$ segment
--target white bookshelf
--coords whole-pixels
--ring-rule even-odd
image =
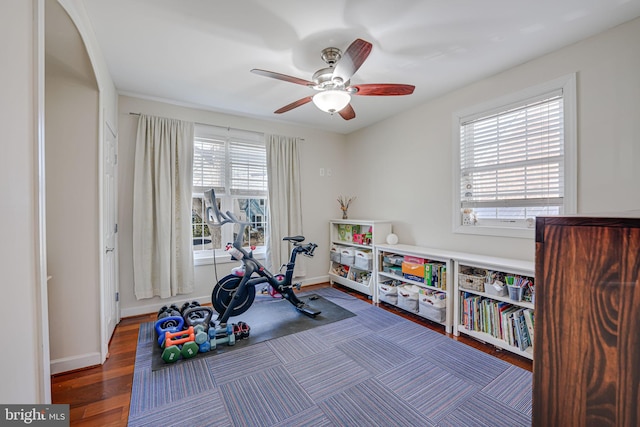
[[[376,292],[374,298],[375,302],[380,302],[380,296],[378,286],[386,280],[396,280],[404,284],[415,285],[423,289],[446,295],[445,320],[437,323],[444,325],[447,333],[452,333],[452,317],[453,295],[451,291],[452,287],[452,261],[451,252],[430,248],[401,244],[392,245],[384,244],[380,244],[375,247],[377,263],[378,267],[376,271]],[[443,279],[441,277],[438,286],[432,286],[420,281],[415,280],[389,272],[384,271],[385,263],[384,259],[389,256],[410,257],[415,257],[424,259],[426,263],[437,265],[444,265],[446,269],[444,277],[445,288],[441,286]],[[410,311],[414,314],[421,315],[419,311]]]
[[[329,221],[330,248],[336,246],[356,251],[371,252],[371,265],[366,267],[356,266],[354,262],[342,260],[330,260],[329,267],[329,280],[331,284],[338,283],[374,298],[375,286],[375,277],[374,273],[377,269],[376,260],[374,254],[375,245],[384,242],[387,235],[391,233],[392,225],[390,221],[382,220],[352,219],[337,219]],[[361,243],[353,242],[353,232],[344,232],[350,227],[357,227],[360,232],[356,233],[361,235],[363,230],[366,234],[370,229],[371,236],[369,241]],[[368,276],[368,280],[361,279]],[[339,273],[347,271],[344,275]]]
[[[481,298],[506,303],[518,308],[534,310],[534,301],[517,301],[510,298],[508,294],[504,296],[496,295],[482,291],[461,287],[460,282],[460,274],[468,268],[474,268],[480,270],[487,270],[508,275],[525,277],[533,279],[535,274],[535,263],[519,260],[483,256],[471,254],[457,253],[454,258],[453,283],[454,302],[453,307],[453,332],[456,337],[462,334],[494,346],[533,360],[533,347],[529,346],[523,350],[516,346],[510,345],[507,340],[495,336],[485,331],[467,329],[463,323],[463,303],[465,295],[476,295]],[[533,342],[535,343],[535,336]]]

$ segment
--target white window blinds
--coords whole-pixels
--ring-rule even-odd
[[[195,128],[193,171],[193,193],[201,193],[213,187],[217,194],[263,197],[267,196],[266,150],[262,135],[230,129],[227,130],[209,126],[199,125]]]
[[[264,144],[260,145],[247,141],[231,140],[229,147],[230,179],[230,192],[232,195],[253,196],[267,196],[266,150]]]
[[[196,135],[194,139],[193,174],[193,191],[197,193],[202,193],[213,187],[217,194],[225,192],[226,186],[225,172],[226,164],[226,144],[224,140],[218,138]]]
[[[564,189],[564,122],[562,90],[558,90],[512,106],[478,116],[463,118],[460,124],[460,209],[473,210],[479,219],[485,218],[510,220],[531,218],[543,213],[557,213],[563,205]]]

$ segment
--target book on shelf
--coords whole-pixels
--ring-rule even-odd
[[[514,323],[516,334],[516,346],[522,351],[526,350],[526,348],[530,346],[530,343],[528,329],[525,320],[524,309],[520,309],[514,313]]]
[[[533,310],[529,309],[525,309],[523,312],[525,321],[529,334],[531,344],[532,348],[534,344],[534,322],[533,318],[534,314]]]

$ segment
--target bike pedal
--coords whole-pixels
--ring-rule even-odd
[[[304,314],[313,318],[320,314],[321,312],[322,311],[313,308],[306,304],[297,307],[298,310]]]

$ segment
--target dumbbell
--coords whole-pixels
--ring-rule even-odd
[[[177,316],[181,316],[181,314],[176,305],[174,304],[169,307],[165,306],[162,307],[158,312],[157,319],[159,319],[167,317]]]
[[[250,329],[249,325],[244,322],[238,322],[238,324],[233,324],[233,331],[236,339],[241,339],[248,338],[250,334]]]
[[[180,348],[176,345],[168,347],[167,347],[163,350],[162,354],[162,358],[165,363],[172,363],[178,360],[181,356],[181,352]]]
[[[236,339],[235,340],[235,335],[233,333],[221,338],[217,338],[211,339],[209,340],[210,346],[210,350],[215,350],[218,345],[221,345],[226,344],[230,346],[231,346],[235,345]]]
[[[180,316],[171,316],[167,317],[161,318],[156,321],[154,326],[155,330],[158,335],[158,343],[162,348],[165,338],[166,332],[177,332],[183,329],[184,323],[184,319]]]

